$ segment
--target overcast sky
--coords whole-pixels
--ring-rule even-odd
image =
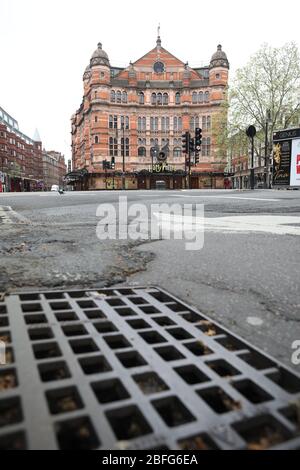
[[[161,24],[162,45],[181,60],[188,61],[191,66],[207,65],[219,42],[227,54],[231,67],[231,76],[236,69],[244,65],[264,41],[273,46],[280,46],[289,41],[296,41],[300,47],[300,3],[294,0],[254,0],[250,1],[224,0],[214,0],[210,2],[202,2],[198,0],[151,0],[146,2],[133,0],[0,0],[0,106],[18,120],[20,130],[32,137],[37,126],[45,148],[64,152],[66,159],[70,158],[70,117],[80,105],[82,97],[82,75],[99,40],[103,43],[103,49],[108,53],[111,65],[125,66],[141,57],[155,46],[158,22]]]

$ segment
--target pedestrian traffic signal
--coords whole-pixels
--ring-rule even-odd
[[[188,154],[189,152],[189,146],[190,134],[187,130],[182,136],[182,149],[183,153]]]
[[[115,157],[112,157],[111,159],[111,163],[110,168],[114,170],[115,168]]]
[[[199,153],[201,149],[202,139],[202,129],[200,128],[196,128],[195,131],[195,151]]]

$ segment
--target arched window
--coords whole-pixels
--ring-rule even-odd
[[[159,93],[157,95],[157,105],[162,105],[162,95],[163,94]]]
[[[139,104],[143,105],[145,101],[144,97],[144,93],[142,92],[140,92],[139,95]]]
[[[202,104],[204,100],[204,95],[202,91],[201,91],[198,96],[199,103]]]
[[[113,117],[111,114],[109,117],[109,128],[112,129],[113,127]]]
[[[158,131],[158,117],[151,117],[150,120],[150,125],[151,131]]]
[[[117,96],[116,94],[117,98],[117,103],[121,103],[122,97],[121,91],[117,91]]]
[[[211,128],[211,116],[207,116],[207,130],[210,130]]]
[[[99,143],[99,138],[100,137],[96,136],[95,137],[94,143],[97,144]]]
[[[207,141],[207,146],[206,144],[207,150],[207,156],[210,156],[211,152],[211,140],[208,136]]]
[[[167,93],[164,93],[163,96],[163,105],[168,105],[169,101],[169,97]]]
[[[174,147],[173,152],[173,156],[176,157],[181,157],[182,151],[180,147]]]
[[[201,149],[202,156],[207,156],[207,149],[206,140],[205,136],[202,140],[202,144]]]
[[[209,102],[209,93],[207,90],[205,93],[205,102]]]
[[[150,127],[151,131],[154,131],[154,119],[152,116],[150,119]]]
[[[190,130],[193,131],[194,131],[195,127],[195,118],[193,115],[190,119]]]
[[[146,157],[146,148],[144,147],[139,147],[138,150],[138,156],[141,157]]]
[[[96,115],[95,117],[95,123],[99,122],[98,121],[98,117]]]
[[[194,91],[192,94],[192,104],[197,104],[197,92]]]
[[[127,103],[128,97],[127,92],[125,91],[123,91],[122,96],[122,103]]]
[[[174,117],[173,120],[173,130],[176,131],[178,130],[178,121],[177,117]]]
[[[110,96],[111,102],[115,102],[116,99],[116,95],[114,90],[111,90],[111,92]]]
[[[176,105],[180,105],[181,103],[181,96],[179,92],[178,91],[175,95],[175,103]]]
[[[156,93],[152,93],[151,98],[151,103],[152,105],[156,105],[157,100]]]
[[[114,144],[113,139],[111,136],[109,139],[109,155],[112,156],[113,156],[113,142]]]

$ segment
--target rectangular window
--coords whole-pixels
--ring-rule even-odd
[[[114,138],[114,156],[118,156],[118,142],[117,138]]]

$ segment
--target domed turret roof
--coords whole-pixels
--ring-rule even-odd
[[[107,54],[102,48],[102,44],[100,43],[98,43],[98,47],[97,48],[93,54],[91,59],[90,64],[91,67],[97,65],[104,65],[109,67],[110,66],[109,59]]]
[[[88,65],[85,70],[83,77],[84,80],[88,80],[90,78],[91,74],[91,72],[90,65]]]
[[[226,53],[222,50],[222,46],[220,44],[217,46],[217,50],[213,55],[211,59],[210,66],[210,68],[217,67],[224,67],[229,69],[229,64]]]

